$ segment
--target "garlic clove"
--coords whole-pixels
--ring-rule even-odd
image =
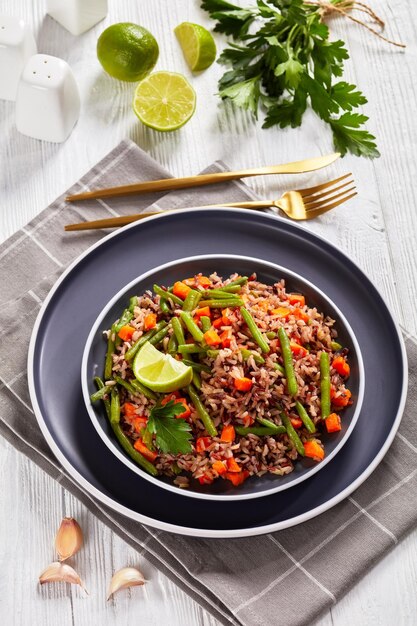
[[[83,540],[83,534],[81,529],[76,520],[70,517],[65,517],[62,521],[55,539],[55,548],[59,556],[59,561],[63,561],[74,555],[81,547]]]
[[[138,569],[131,567],[127,567],[119,570],[114,574],[111,580],[108,592],[107,600],[109,600],[112,595],[119,590],[127,588],[132,586],[136,586],[145,584],[145,579],[143,575]]]
[[[88,594],[83,582],[73,568],[67,564],[57,561],[50,564],[39,576],[39,581],[41,585],[46,583],[55,582],[65,582],[78,585]]]

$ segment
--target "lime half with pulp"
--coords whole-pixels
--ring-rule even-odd
[[[148,342],[138,351],[133,363],[133,372],[138,381],[148,388],[155,392],[164,393],[172,392],[182,388],[190,384],[193,377],[193,371],[191,367],[185,365],[168,354],[165,354],[156,349],[153,345]]]
[[[186,61],[192,71],[200,71],[209,67],[214,61],[216,57],[216,46],[213,37],[209,31],[200,25],[188,22],[183,22],[176,27],[174,31],[182,50]]]
[[[133,103],[133,108],[137,116],[146,126],[163,132],[176,130],[184,125],[192,116],[195,110],[196,102],[196,94],[187,80],[181,74],[161,71],[151,74],[139,83],[135,91]]]

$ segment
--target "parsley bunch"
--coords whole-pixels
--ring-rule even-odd
[[[255,7],[242,8],[223,0],[204,0],[201,5],[217,22],[215,30],[231,36],[242,44],[230,43],[220,56],[218,62],[232,68],[223,75],[219,82],[219,97],[230,99],[238,106],[252,111],[256,118],[260,104],[264,105],[266,112],[263,129],[276,125],[296,127],[301,125],[303,114],[309,104],[321,119],[328,123],[332,129],[335,149],[343,155],[348,151],[358,156],[379,157],[374,136],[361,127],[369,118],[352,110],[368,102],[355,85],[336,80],[342,76],[344,60],[350,58],[343,41],[329,41],[329,28],[322,22],[318,7],[306,4],[301,0],[257,0]]]

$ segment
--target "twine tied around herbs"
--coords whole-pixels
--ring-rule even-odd
[[[305,4],[316,6],[319,8],[322,18],[334,14],[339,14],[364,27],[374,35],[388,43],[403,48],[407,47],[404,44],[391,40],[387,38],[363,21],[351,15],[349,12],[355,10],[367,14],[371,19],[375,23],[384,29],[385,25],[384,21],[365,3],[354,0],[341,0],[337,2],[332,2],[329,0],[305,0]]]

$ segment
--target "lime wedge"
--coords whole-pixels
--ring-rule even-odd
[[[184,55],[186,61],[192,71],[200,71],[209,67],[214,61],[216,57],[216,46],[213,37],[209,31],[200,25],[188,22],[183,22],[177,26],[174,30]]]
[[[190,384],[193,377],[193,372],[192,368],[175,359],[170,354],[165,354],[156,349],[153,345],[147,342],[139,351],[136,356],[133,363],[133,372],[138,381],[148,388],[155,392],[166,393],[180,389]]]
[[[196,93],[182,74],[161,71],[151,74],[137,85],[134,97],[133,108],[137,116],[146,126],[162,132],[175,130],[183,126],[193,115],[196,104]]]

